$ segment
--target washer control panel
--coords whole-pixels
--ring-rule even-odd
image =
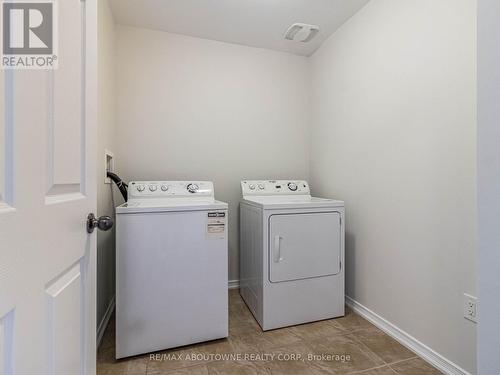
[[[128,186],[128,199],[155,198],[174,198],[181,197],[185,198],[196,197],[214,197],[214,187],[212,182],[206,181],[131,181]]]
[[[259,180],[257,181],[245,180],[241,182],[242,193],[244,196],[253,195],[309,195],[310,191],[308,183],[302,180]]]

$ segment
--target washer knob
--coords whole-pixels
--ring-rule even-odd
[[[199,190],[199,186],[196,184],[191,183],[187,186],[187,190],[191,193],[195,193]]]
[[[145,189],[144,185],[138,185],[137,187],[137,191],[141,192],[145,190]]]
[[[292,191],[297,191],[298,187],[295,183],[291,182],[289,183],[288,184],[288,188]]]
[[[254,184],[250,184],[249,187],[250,190],[255,190],[256,186]]]
[[[261,183],[261,184],[258,185],[258,186],[260,190],[264,190],[265,189],[265,185]]]
[[[155,185],[150,185],[149,188],[150,191],[153,192],[157,190],[157,186]]]
[[[164,185],[162,185],[161,188],[162,191],[165,192],[168,190],[168,186]]]

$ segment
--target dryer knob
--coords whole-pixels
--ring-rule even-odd
[[[150,184],[149,189],[151,192],[155,192],[157,190],[157,186],[155,185],[151,185]]]
[[[292,191],[297,191],[298,187],[295,183],[290,182],[289,184],[288,182],[288,188]]]
[[[258,186],[260,190],[264,190],[265,189],[265,185],[263,184],[259,184]]]
[[[137,187],[137,191],[141,192],[145,190],[145,189],[144,185],[138,185]]]
[[[250,184],[249,187],[250,190],[255,190],[256,186],[254,184]]]
[[[187,190],[191,193],[195,193],[199,190],[199,186],[196,184],[195,184],[192,183],[187,186]]]
[[[168,186],[164,185],[162,185],[161,188],[162,191],[165,192],[168,190]]]

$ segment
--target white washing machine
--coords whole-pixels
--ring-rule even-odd
[[[116,357],[121,358],[221,338],[228,337],[228,299],[227,204],[214,200],[214,190],[212,182],[130,182],[128,193],[129,201],[117,208],[116,301]]]
[[[311,197],[308,183],[304,181],[242,181],[241,185],[243,198],[240,204],[240,293],[263,330],[271,329],[337,317],[344,315],[344,221],[345,209],[342,201]]]

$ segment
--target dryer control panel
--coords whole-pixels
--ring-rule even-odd
[[[242,194],[244,196],[267,195],[310,195],[310,190],[307,181],[299,180],[245,180],[241,182]]]
[[[164,198],[210,198],[214,199],[214,187],[212,182],[206,181],[133,181],[129,183],[128,192],[128,196],[129,200],[134,199],[155,198],[159,199]]]

